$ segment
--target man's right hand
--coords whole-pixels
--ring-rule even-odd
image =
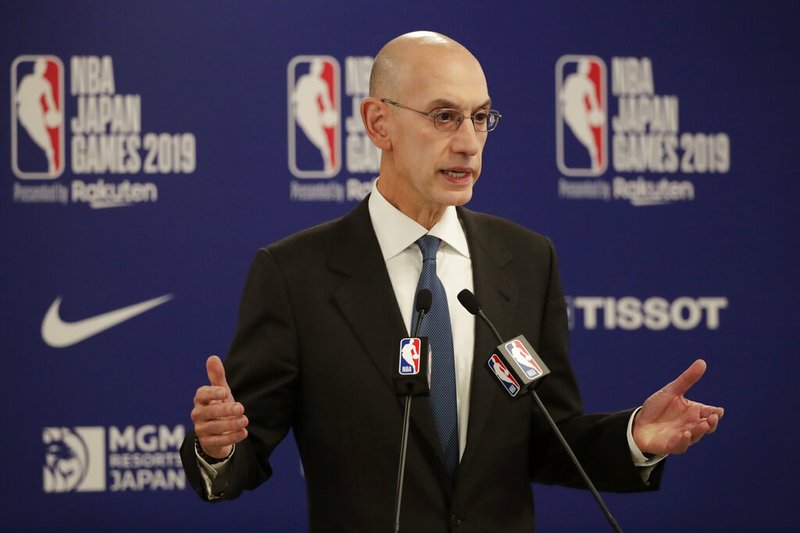
[[[248,433],[246,427],[249,421],[244,414],[244,408],[242,404],[235,402],[225,377],[225,372],[222,362],[218,356],[212,355],[207,359],[206,368],[210,385],[198,387],[194,399],[194,407],[191,413],[194,429],[203,450],[209,456],[221,459],[230,455],[234,444],[246,438]]]

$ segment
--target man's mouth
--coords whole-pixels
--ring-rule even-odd
[[[451,169],[444,169],[440,171],[448,180],[459,182],[471,178],[472,174],[471,169],[459,168],[455,168]]]

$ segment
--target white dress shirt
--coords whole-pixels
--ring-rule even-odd
[[[422,254],[415,242],[427,233],[442,240],[436,255],[437,273],[446,291],[453,338],[459,445],[459,458],[463,455],[466,444],[475,330],[475,318],[459,303],[457,296],[464,288],[474,292],[471,260],[465,234],[454,207],[448,207],[442,217],[429,231],[393,206],[378,192],[376,180],[368,203],[369,212],[391,282],[407,331],[411,333],[411,324],[415,296],[422,265]]]

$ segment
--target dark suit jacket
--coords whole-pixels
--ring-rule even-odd
[[[314,531],[392,531],[403,407],[393,391],[392,376],[396,366],[399,340],[407,334],[369,216],[366,200],[343,218],[312,228],[257,252],[243,293],[238,330],[224,365],[234,397],[243,404],[250,420],[249,437],[237,446],[232,462],[232,476],[223,498],[236,498],[244,489],[252,490],[271,476],[269,454],[292,427],[304,467],[308,494],[310,527]],[[403,531],[532,531],[534,514],[530,481],[583,487],[583,483],[541,415],[527,398],[511,399],[484,367],[496,344],[490,330],[477,322],[467,443],[455,487],[449,484],[427,400],[418,398],[413,404],[401,521]],[[628,491],[656,488],[660,467],[646,486],[631,461],[626,438],[626,426],[630,413],[583,415],[577,386],[567,356],[567,316],[553,248],[549,239],[501,219],[459,208],[472,257],[475,293],[505,339],[523,333],[553,371],[538,391],[599,490]],[[181,452],[190,484],[205,497],[189,434]]]

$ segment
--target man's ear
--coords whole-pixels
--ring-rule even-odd
[[[361,102],[361,113],[365,128],[367,134],[373,143],[381,150],[389,150],[391,147],[391,137],[389,133],[388,116],[388,111],[385,105],[379,99],[372,97],[368,97]]]

